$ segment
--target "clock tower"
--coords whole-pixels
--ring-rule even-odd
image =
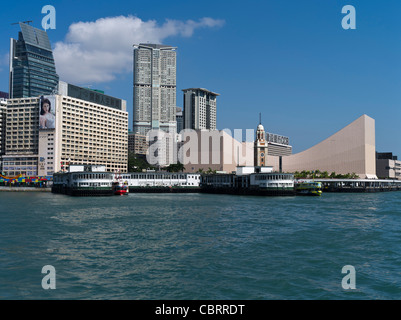
[[[260,123],[257,128],[256,135],[256,139],[254,143],[254,166],[266,166],[267,164],[267,159],[268,145],[266,140],[264,128],[262,124]]]

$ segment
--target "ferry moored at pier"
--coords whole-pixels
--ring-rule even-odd
[[[200,192],[199,184],[200,186],[201,175],[196,173],[149,172],[119,173],[105,172],[105,166],[70,165],[64,172],[54,174],[54,180],[52,190],[53,193],[60,193],[75,196],[98,196],[127,195],[131,192],[136,193],[162,193],[166,192],[173,193],[185,193]]]
[[[53,180],[52,193],[59,193],[74,196],[113,196],[113,187],[112,185],[113,177],[112,173],[105,171],[105,166],[70,165],[67,172],[57,173],[53,174]]]
[[[276,196],[295,196],[294,183],[294,175],[291,173],[285,173],[273,172],[271,167],[237,167],[236,173],[228,174],[203,175],[201,186],[202,192],[209,193],[235,194],[240,195]]]
[[[116,173],[106,172],[104,166],[70,165],[67,171],[54,174],[52,192],[76,196],[99,196],[126,195],[130,193],[202,193],[225,194],[269,196],[278,196],[311,195],[318,196],[326,192],[368,192],[401,191],[401,180],[350,179],[331,179],[308,181],[296,181],[292,173],[273,172],[271,167],[237,167],[237,171],[230,173],[217,173],[213,174],[158,172],[153,171],[126,173]]]
[[[311,181],[300,181],[295,183],[295,190],[297,195],[316,196],[321,196],[322,192],[322,184],[321,182]]]

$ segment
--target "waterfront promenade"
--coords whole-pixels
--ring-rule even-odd
[[[4,186],[0,186],[0,192],[51,192],[51,188],[45,187],[14,187]]]

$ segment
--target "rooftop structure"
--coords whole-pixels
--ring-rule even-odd
[[[113,97],[105,94],[104,95],[104,91],[87,88],[81,87],[61,81],[59,81],[57,93],[61,95],[67,96],[78,99],[87,101],[93,103],[99,104],[124,111],[126,111],[126,101],[122,99]]]

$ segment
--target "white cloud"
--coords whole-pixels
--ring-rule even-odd
[[[189,21],[168,20],[160,26],[155,20],[144,21],[137,17],[131,16],[119,16],[99,19],[93,22],[79,22],[71,25],[64,41],[55,43],[54,54],[57,72],[61,80],[77,84],[84,84],[106,82],[113,80],[119,74],[132,71],[132,45],[142,43],[161,43],[167,38],[173,36],[191,37],[196,29],[218,27],[223,25],[225,21],[208,18],[203,18],[198,21],[188,20]]]

